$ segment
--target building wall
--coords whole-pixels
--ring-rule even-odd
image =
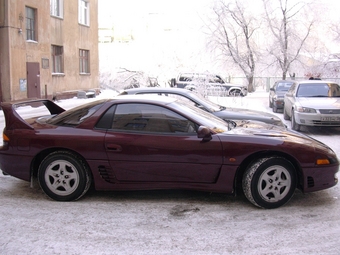
[[[0,0],[0,13],[0,71],[1,101],[13,101],[27,99],[28,95],[27,86],[26,90],[23,82],[27,77],[27,72],[26,63],[29,62],[39,63],[40,93],[40,98],[51,98],[56,95],[70,94],[79,90],[97,89],[99,85],[98,34],[98,0],[90,0],[90,26],[85,26],[78,23],[78,0],[64,0],[63,18],[54,17],[50,15],[50,1],[32,0]],[[37,41],[26,41],[26,27],[25,6],[37,9]],[[51,45],[63,46],[64,64],[64,72],[61,74],[52,74]],[[80,74],[79,69],[79,49],[89,50],[90,54],[90,74]],[[43,65],[43,61],[49,65]]]

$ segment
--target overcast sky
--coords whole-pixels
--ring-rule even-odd
[[[204,28],[204,19],[210,18],[209,13],[211,13],[214,0],[111,0],[98,0],[99,16],[99,27],[114,27],[115,38],[122,36],[126,36],[126,33],[131,33],[138,42],[142,41],[144,56],[138,58],[143,60],[143,68],[145,64],[144,60],[154,56],[155,59],[170,59],[169,54],[175,58],[179,58],[185,55],[185,59],[199,55],[203,59],[195,60],[195,64],[205,65],[201,69],[211,65],[206,58],[215,59],[209,53],[207,57],[203,56],[202,50],[206,45],[203,32]],[[304,2],[315,2],[316,11],[324,21],[319,25],[322,36],[323,31],[327,31],[327,21],[336,20],[340,21],[340,1],[334,0],[306,0]],[[244,0],[248,9],[254,11],[254,10],[263,8],[262,0]],[[142,52],[138,49],[133,54],[137,58]],[[288,3],[293,4],[301,2],[297,0],[288,0]],[[128,61],[135,63],[138,62],[133,58]],[[339,48],[336,43],[334,48]],[[276,0],[270,0],[272,4]],[[173,65],[174,61],[173,61],[168,65]],[[148,43],[149,49],[145,47]],[[325,41],[332,41],[326,38]],[[184,66],[190,66],[188,63]],[[130,48],[128,52],[132,52]]]

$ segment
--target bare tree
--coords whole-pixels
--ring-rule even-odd
[[[289,5],[289,0],[263,0],[264,8],[267,22],[273,38],[272,45],[268,50],[270,55],[273,56],[274,60],[279,66],[282,71],[282,79],[286,79],[288,73],[292,63],[298,59],[302,49],[311,31],[314,21],[312,20],[308,20],[306,15],[300,15],[305,9],[306,5],[302,2],[295,3],[295,0],[293,5]],[[278,7],[275,6],[277,3]]]
[[[253,39],[254,33],[257,28],[257,24],[255,18],[252,16],[247,17],[245,9],[240,2],[236,0],[233,2],[227,4],[222,0],[220,0],[213,10],[217,18],[213,20],[213,24],[209,26],[210,31],[212,35],[212,40],[209,42],[222,54],[223,58],[231,58],[238,66],[242,70],[246,77],[248,82],[248,91],[250,92],[254,91],[254,87],[253,83],[256,64],[256,56],[255,51],[256,45]]]

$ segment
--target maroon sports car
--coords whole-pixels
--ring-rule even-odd
[[[326,145],[305,135],[276,126],[260,122],[242,121],[238,123],[224,121],[207,112],[172,98],[158,97],[120,96],[116,98],[95,101],[66,111],[53,102],[48,100],[25,102],[26,108],[29,103],[33,106],[32,111],[38,112],[38,103],[42,104],[49,110],[48,114],[24,120],[17,112],[18,106],[7,103],[2,104],[6,125],[3,134],[3,145],[0,149],[0,168],[5,173],[27,181],[37,177],[43,191],[51,198],[60,201],[69,201],[78,199],[84,195],[92,185],[97,190],[140,190],[163,189],[187,189],[235,194],[240,187],[250,202],[257,206],[265,208],[276,208],[286,203],[292,196],[297,187],[304,192],[318,191],[336,185],[337,181],[336,174],[339,168],[339,162],[334,152]]]

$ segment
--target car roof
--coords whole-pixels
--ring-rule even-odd
[[[126,89],[121,92],[122,94],[124,91],[127,92],[129,94],[133,94],[137,92],[146,92],[153,93],[151,92],[158,93],[170,93],[185,94],[189,94],[191,93],[189,90],[181,88],[167,88],[155,87],[157,88],[151,87],[147,87],[143,88],[140,88]]]
[[[338,83],[334,81],[324,80],[305,80],[301,81],[297,81],[297,83],[302,84],[314,84],[327,83],[327,84],[329,83],[338,84]]]
[[[279,80],[275,81],[275,83],[292,83],[296,81],[293,80]]]
[[[177,101],[177,99],[172,97],[162,97],[158,96],[152,97],[145,97],[145,95],[121,95],[114,97],[113,100],[117,101],[118,99],[119,103],[130,103],[134,102],[139,103],[154,103],[161,104],[165,105],[171,103],[175,101]]]

